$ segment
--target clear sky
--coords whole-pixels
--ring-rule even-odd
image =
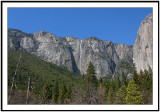
[[[131,45],[133,45],[137,35],[137,32],[139,28],[140,24],[146,16],[152,13],[152,8],[8,8],[8,28],[12,28],[22,30],[23,32],[30,33],[34,33],[41,30],[49,32],[59,37],[73,36],[74,37],[82,39],[95,36],[101,40],[106,40],[111,41],[115,43],[121,43]]]

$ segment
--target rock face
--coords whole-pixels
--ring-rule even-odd
[[[118,61],[118,62],[115,69],[114,73],[112,77],[112,79],[115,79],[118,75],[121,79],[122,73],[125,73],[126,74],[128,79],[132,78],[134,70],[135,70],[135,66],[133,62],[133,60],[130,56],[126,56],[126,57]]]
[[[83,40],[72,37],[70,37],[60,38],[48,32],[40,31],[34,34],[27,34],[19,30],[11,29],[8,30],[8,47],[14,50],[22,50],[31,53],[44,60],[48,62],[51,62],[60,66],[64,66],[65,67],[69,70],[75,72],[83,74],[85,74],[89,63],[91,61],[94,65],[97,73],[97,77],[103,77],[111,75],[113,75],[112,78],[114,78],[118,75],[121,75],[122,72],[129,74],[127,78],[131,78],[134,67],[133,61],[135,64],[136,68],[138,72],[141,70],[148,69],[150,65],[151,69],[153,64],[152,65],[153,53],[152,49],[153,41],[152,43],[153,37],[153,18],[151,13],[150,15],[145,18],[141,24],[139,28],[136,40],[133,47],[128,45],[122,44],[116,44],[109,41],[104,41],[99,39],[95,37],[91,37]]]
[[[152,49],[153,43],[153,15],[151,14],[147,16],[142,22],[140,26],[138,31],[136,40],[133,47],[133,60],[135,64],[137,71],[138,72],[140,72],[141,69],[143,71],[144,69],[148,70],[149,67],[153,68],[153,47]]]
[[[131,57],[129,58],[133,59],[132,46],[121,44],[116,44],[109,41],[104,41],[99,39],[95,37],[91,37],[83,40],[72,37],[59,38],[52,34],[48,32],[40,31],[34,34],[27,34],[22,32],[18,30],[9,29],[8,32],[8,47],[9,47],[15,50],[24,50],[30,53],[34,54],[41,59],[42,59],[48,62],[51,62],[60,66],[64,66],[65,67],[71,71],[83,74],[85,74],[89,63],[91,61],[94,65],[97,73],[97,77],[103,77],[108,75],[112,75],[114,73],[116,66],[121,60],[125,60],[126,57]]]

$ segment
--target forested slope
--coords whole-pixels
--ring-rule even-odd
[[[128,79],[126,74],[122,72],[121,78],[117,76],[115,79],[111,79],[111,77],[97,79],[96,74],[94,63],[90,62],[88,65],[86,73],[82,75],[71,72],[67,69],[62,67],[58,67],[58,66],[48,62],[46,62],[38,58],[34,55],[27,53],[24,51],[14,51],[8,48],[8,94],[9,98],[8,103],[11,104],[152,104],[152,69],[141,71],[139,75],[134,69],[132,77]],[[17,66],[18,60],[20,60],[18,67]],[[18,68],[16,74],[15,73],[16,67]],[[13,80],[14,77],[14,82]]]
[[[46,62],[31,54],[25,52],[25,53],[21,51],[14,51],[10,49],[8,49],[8,84],[9,96],[10,94],[10,90],[17,65],[17,64],[21,53],[21,58],[19,64],[16,74],[13,88],[12,97],[14,92],[15,91],[20,90],[26,93],[27,93],[29,77],[30,79],[30,92],[31,92],[39,97],[39,94],[42,90],[46,83],[47,85],[48,83],[49,88],[53,89],[54,85],[58,82],[58,86],[63,86],[64,84],[66,88],[69,89],[73,87],[79,83],[82,75],[71,72],[67,69],[62,67],[58,67],[58,66],[48,62]],[[15,101],[18,100],[20,99],[13,99],[16,100],[11,102],[14,103],[20,102],[18,103],[24,103],[24,102]],[[40,103],[38,102],[33,102],[36,103]]]

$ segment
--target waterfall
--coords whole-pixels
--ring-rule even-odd
[[[80,50],[79,48],[80,52],[79,63],[80,63],[79,66],[80,74],[81,72],[81,63],[82,51],[82,40],[80,40]]]

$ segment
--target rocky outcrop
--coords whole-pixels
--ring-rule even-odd
[[[142,22],[140,26],[138,31],[136,40],[133,47],[133,60],[135,64],[137,71],[138,72],[140,72],[140,70],[144,71],[144,69],[148,70],[150,66],[152,69],[153,65],[153,46],[152,48],[153,44],[153,15],[151,14],[147,16]]]
[[[40,31],[34,34],[26,34],[18,30],[10,30],[12,29],[8,30],[8,47],[9,47],[15,50],[24,50],[30,53],[34,54],[38,57],[48,62],[51,62],[60,66],[64,66],[65,67],[71,71],[78,72],[82,74],[85,74],[90,60],[91,60],[95,67],[97,75],[97,77],[103,77],[108,75],[112,75],[114,73],[116,66],[121,60],[125,60],[127,56],[131,58],[132,60],[132,46],[121,44],[117,44],[110,42],[112,41],[107,41],[99,40],[99,39],[95,37],[91,37],[83,40],[72,37],[59,38],[52,34],[48,32]]]
[[[119,60],[124,59],[127,55],[131,57],[132,59],[132,46],[130,46],[122,44],[115,44],[109,41],[107,41],[99,40],[98,38],[94,37],[92,37],[85,39],[82,40],[71,37],[66,37],[66,43],[64,44],[68,45],[71,50],[71,52],[73,55],[75,64],[77,69],[75,70],[76,72],[80,71],[81,74],[84,74],[86,71],[90,60],[94,65],[97,73],[97,77],[103,77],[107,75],[112,75],[114,72],[116,65],[119,61]]]
[[[122,73],[125,73],[126,74],[128,79],[131,79],[133,75],[133,73],[135,69],[135,65],[134,65],[132,57],[128,56],[126,56],[126,57],[118,61],[118,64],[117,62],[116,66],[113,76],[112,74],[112,79],[114,79],[118,76],[119,76],[121,80],[122,77]]]
[[[48,62],[51,62],[57,65],[64,66],[68,69],[68,70],[73,71],[72,61],[70,51],[68,47],[62,43],[63,41],[63,39],[58,38],[54,35],[48,32],[40,31],[34,34],[34,38],[37,42],[39,46],[38,47],[38,48],[34,53],[40,58]]]

